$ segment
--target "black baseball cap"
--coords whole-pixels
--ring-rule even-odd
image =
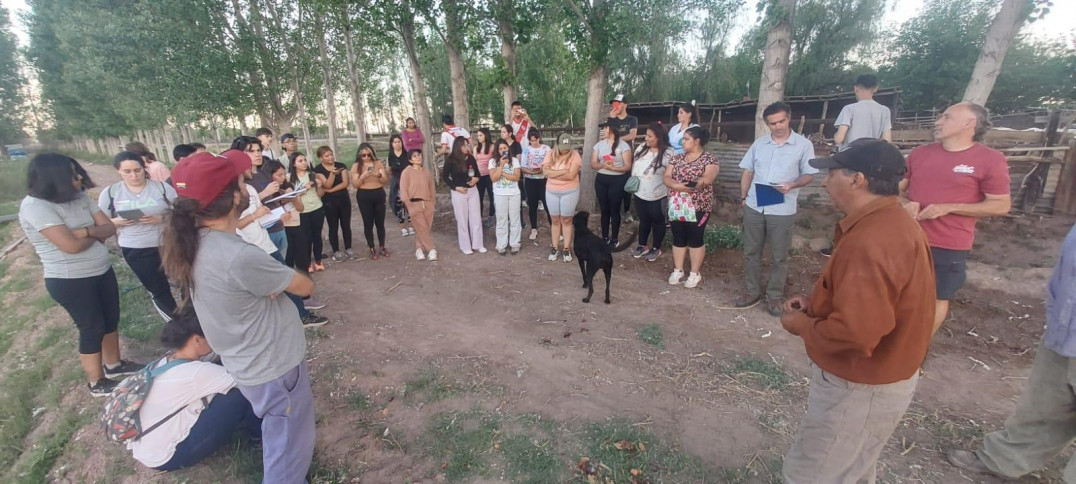
[[[897,147],[882,140],[870,138],[861,138],[850,143],[848,149],[839,152],[829,157],[811,159],[809,163],[813,168],[826,169],[844,168],[863,173],[868,176],[885,179],[897,179],[903,177],[907,171],[905,159]]]

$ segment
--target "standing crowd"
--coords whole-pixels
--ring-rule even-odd
[[[31,161],[19,222],[42,262],[47,292],[68,312],[79,331],[78,355],[92,396],[142,395],[126,420],[134,430],[120,438],[142,464],[160,470],[182,469],[208,456],[238,432],[262,448],[265,482],[302,483],[312,460],[315,418],[303,328],[326,324],[311,275],[325,270],[325,258],[338,262],[359,258],[352,246],[352,188],[370,261],[388,257],[386,217],[390,211],[402,237],[414,237],[416,260],[439,260],[431,231],[437,203],[435,178],[423,161],[424,135],[410,118],[382,156],[368,143],[360,144],[351,166],[337,161],[332,147],[320,146],[310,160],[290,133],[279,137],[280,152],[269,129],[236,138],[229,149],[214,155],[198,144],[175,146],[171,170],[140,143],[130,143],[113,161],[122,181],[103,188],[96,204],[86,193],[95,185],[78,161],[60,154],[40,154]],[[802,338],[812,367],[807,412],[782,468],[785,482],[874,482],[877,458],[911,402],[932,337],[948,314],[948,303],[960,289],[978,218],[1006,214],[1011,206],[1006,157],[980,143],[989,125],[987,110],[970,102],[953,105],[936,121],[934,143],[914,149],[906,159],[891,143],[889,110],[872,99],[878,80],[862,75],[854,85],[858,101],[844,108],[837,119],[836,152],[816,158],[813,143],[790,129],[791,107],[779,101],[762,111],[769,133],[755,140],[739,164],[746,290],[732,305],[743,310],[761,304],[791,333]],[[484,230],[494,229],[498,255],[519,254],[524,233],[537,246],[544,218],[551,261],[573,262],[573,224],[581,190],[594,190],[600,213],[600,235],[611,248],[620,249],[622,225],[638,217],[638,242],[631,257],[658,261],[671,231],[672,271],[667,282],[693,288],[701,284],[707,224],[712,214],[719,162],[706,148],[710,132],[698,125],[694,103],[679,105],[676,125],[649,124],[642,131],[619,94],[591,152],[579,154],[566,133],[548,147],[521,103],[514,102],[509,120],[495,132],[482,127],[473,134],[444,115],[437,153],[445,157],[439,179],[449,189],[460,253],[486,253]],[[1067,370],[1076,354],[1071,336],[1076,292],[1071,278],[1076,232],[1070,233],[1049,288],[1047,333],[1017,413],[976,452],[951,451],[950,462],[963,469],[1017,478],[1040,467],[1076,437],[1076,421],[1067,410],[1076,399]],[[822,169],[828,170],[823,185],[844,217],[834,227],[833,246],[823,251],[829,259],[812,294],[786,296],[785,287],[798,193]],[[115,235],[121,253],[166,323],[161,338],[169,353],[142,365],[122,358],[118,337],[119,289],[105,241]],[[580,186],[584,160],[596,173],[593,187]],[[771,270],[764,286],[760,261],[767,245]],[[322,246],[326,225],[329,249]]]

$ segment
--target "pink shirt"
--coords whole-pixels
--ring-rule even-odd
[[[155,162],[148,162],[146,166],[146,170],[149,175],[149,179],[157,181],[164,182],[171,177],[170,170],[164,163],[157,161]]]
[[[473,154],[478,164],[481,177],[482,176],[489,176],[489,161],[492,157],[494,153],[493,149],[491,147],[489,153],[483,153],[476,145],[473,152]]]
[[[556,163],[558,159],[563,160],[563,156],[558,156],[558,150],[550,150],[541,164],[542,168],[569,169],[573,166],[581,168],[582,164],[582,160],[580,155],[576,150],[571,150],[567,160]],[[546,190],[553,191],[568,191],[578,189],[580,184],[577,171],[577,176],[571,180],[561,180],[546,177]]]
[[[414,149],[421,149],[424,142],[424,136],[418,128],[412,131],[405,129],[400,132],[405,150],[410,151]]]

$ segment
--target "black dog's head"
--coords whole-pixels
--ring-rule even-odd
[[[576,213],[573,217],[573,226],[576,231],[587,229],[590,215],[588,211],[581,211]]]

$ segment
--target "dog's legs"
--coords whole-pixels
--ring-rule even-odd
[[[584,259],[578,256],[577,259],[581,272],[583,280],[583,284],[582,287],[586,288],[587,284],[587,275],[585,263]]]
[[[611,267],[608,266],[603,268],[606,280],[605,297],[604,303],[610,304],[610,296],[611,274]],[[593,275],[591,281],[591,289],[593,286]]]
[[[592,295],[594,291],[594,282],[593,284],[594,277],[597,271],[595,264],[589,264],[587,269],[588,269],[584,277],[584,286],[588,288],[588,293],[586,297],[582,300],[585,303],[589,303],[591,299]]]

